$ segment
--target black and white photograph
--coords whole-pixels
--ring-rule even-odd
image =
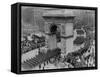
[[[96,24],[95,17],[95,10],[81,9],[76,9],[49,7],[45,7],[27,6],[21,6],[21,71],[29,71],[40,70],[59,69],[68,69],[72,68],[76,69],[79,68],[83,68],[96,67],[96,55],[95,53],[97,52],[95,48],[96,41],[95,36],[96,34],[95,29],[96,27],[95,22]]]

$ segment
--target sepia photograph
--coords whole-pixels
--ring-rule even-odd
[[[95,22],[95,10],[81,9],[76,9],[49,7],[45,7],[27,6],[21,6],[21,71],[43,70],[52,69],[64,69],[77,68],[96,67],[96,54],[95,56],[96,51],[95,42],[96,44],[95,36],[96,34],[95,29],[96,27]]]

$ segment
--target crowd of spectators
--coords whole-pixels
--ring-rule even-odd
[[[36,35],[32,35],[31,39],[32,37],[32,40],[30,40],[29,41],[28,36],[24,36],[21,38],[25,39],[21,41],[21,47],[22,53],[25,53],[31,50],[33,50],[37,48],[45,46],[45,37],[43,36],[40,37]]]

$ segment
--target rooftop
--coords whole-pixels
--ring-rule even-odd
[[[74,12],[73,14],[73,10],[67,9],[45,9],[43,13],[43,17],[57,17],[62,18],[65,17],[63,18],[68,17],[75,17]]]

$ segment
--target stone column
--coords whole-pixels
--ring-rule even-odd
[[[66,52],[69,53],[67,52],[72,52],[73,50],[73,23],[66,23],[65,26],[65,36],[69,37],[66,39],[65,38],[66,44]]]
[[[57,44],[56,35],[49,35],[48,42],[48,48],[51,50],[55,49],[56,47],[57,49]]]

